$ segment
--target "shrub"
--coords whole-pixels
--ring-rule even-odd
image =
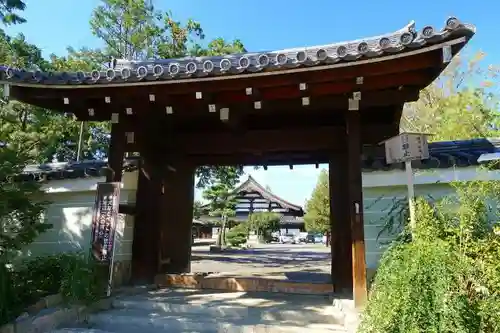
[[[240,223],[242,224],[239,224],[233,228],[227,233],[226,238],[227,242],[232,246],[238,247],[247,242],[248,233],[248,229],[247,227],[244,223]]]
[[[416,227],[413,231],[408,228],[406,219],[402,220],[403,230],[397,239],[384,254],[374,281],[367,306],[363,315],[359,332],[469,332],[492,333],[500,332],[500,249],[500,236],[498,232],[498,217],[500,186],[498,182],[473,181],[454,184],[456,195],[446,198],[440,202],[430,203],[421,199],[417,201],[416,220]]]
[[[96,300],[103,295],[107,272],[107,267],[99,265],[92,260],[88,260],[83,253],[72,253],[26,259],[14,268],[10,265],[5,263],[0,264],[0,325],[7,323],[19,316],[26,308],[45,296],[52,294],[61,293],[66,303],[83,303],[87,304]]]
[[[421,240],[407,244],[396,245],[387,251],[382,260],[373,285],[370,300],[364,312],[360,332],[401,333],[434,332],[477,332],[477,325],[476,304],[470,303],[467,297],[463,278],[466,274],[467,266],[446,242],[439,240],[433,241]]]
[[[84,254],[80,253],[72,256],[65,256],[61,263],[62,277],[59,290],[64,299],[70,303],[90,303],[98,299],[103,296],[107,280],[108,270],[108,266],[97,263],[93,258],[86,258]]]

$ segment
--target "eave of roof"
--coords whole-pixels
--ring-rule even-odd
[[[268,190],[256,181],[253,177],[249,175],[247,180],[244,182],[237,188],[233,191],[236,193],[245,192],[243,191],[252,192],[257,192],[261,194],[264,198],[272,202],[275,202],[279,204],[284,208],[298,211],[302,211],[302,207],[298,205],[293,204],[285,200]]]
[[[305,223],[303,217],[292,217],[284,215],[280,215],[280,225],[302,225]],[[211,225],[220,223],[220,218],[216,217],[208,216],[201,216],[199,219],[193,220],[195,224],[202,225]],[[246,216],[237,216],[229,218],[231,221],[238,222],[246,222],[249,218]]]
[[[20,86],[47,86],[63,88],[76,87],[97,87],[102,86],[147,84],[184,82],[188,80],[207,78],[230,78],[236,75],[263,72],[268,72],[272,75],[288,71],[307,69],[322,69],[326,66],[343,62],[347,63],[370,59],[379,59],[396,54],[408,52],[460,38],[468,39],[475,34],[475,26],[463,23],[452,17],[447,20],[444,28],[438,31],[428,25],[417,32],[414,21],[393,33],[356,40],[317,46],[264,52],[235,54],[210,57],[189,57],[174,59],[162,59],[143,61],[134,61],[122,60],[112,61],[109,69],[96,69],[90,73],[78,72],[53,72],[49,73],[11,68],[7,66],[0,66],[0,82]]]
[[[500,153],[500,138],[495,139],[480,139],[434,142],[429,144],[430,158],[427,160],[414,162],[414,169],[427,169],[477,166],[480,164],[478,160],[482,154],[489,154]],[[107,161],[93,161],[70,162],[58,163],[51,163],[39,165],[30,165],[25,168],[23,176],[37,179],[45,181],[68,179],[73,179],[103,176],[103,172],[107,165]],[[384,155],[378,155],[376,156],[365,156],[362,162],[362,168],[364,172],[383,171],[387,171],[399,169],[404,169],[404,163],[390,165],[386,164]],[[138,166],[138,159],[127,159],[124,163],[124,171],[131,171],[136,170]],[[256,184],[265,191],[263,186]],[[242,186],[250,180],[248,180],[240,186]]]

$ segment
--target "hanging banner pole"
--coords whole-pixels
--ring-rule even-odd
[[[114,273],[115,253],[114,248],[116,241],[116,234],[117,236],[116,228],[118,220],[118,218],[117,217],[114,226],[115,224],[115,230],[113,234],[113,245],[111,257],[110,262],[109,275],[108,279],[107,296],[108,297],[111,295],[113,278],[114,277]]]

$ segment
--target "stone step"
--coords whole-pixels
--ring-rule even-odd
[[[211,275],[205,276],[197,274],[158,274],[155,278],[155,284],[165,287],[176,288],[187,288],[205,290],[216,290],[250,292],[266,292],[296,294],[311,295],[331,295],[333,291],[332,283],[328,282],[295,281],[286,279],[277,279],[255,276],[239,276]]]
[[[332,333],[347,332],[341,325],[327,324],[311,324],[303,323],[292,325],[294,324],[277,321],[264,323],[266,322],[258,317],[248,317],[240,319],[223,319],[214,317],[195,315],[168,315],[164,313],[141,310],[136,310],[118,309],[92,315],[89,319],[89,327],[112,332],[121,332],[125,333],[129,332],[154,333],[161,331],[165,331],[173,333],[190,332],[196,332],[203,333],[207,332],[216,333],[220,332],[229,333],[257,333],[262,332],[291,333],[295,332],[308,333]]]
[[[168,291],[116,300],[112,304],[114,308],[145,310],[174,315],[184,314],[195,315],[225,319],[241,319],[258,316],[265,321],[277,321],[299,323],[342,324],[341,320],[333,314],[334,308],[329,303],[328,299],[317,297],[299,297],[295,295],[281,295],[274,294],[274,296],[242,293],[199,293],[191,294],[178,291]]]

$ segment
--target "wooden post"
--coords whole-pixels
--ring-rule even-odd
[[[137,283],[152,283],[157,272],[157,267],[159,251],[158,240],[159,223],[161,216],[161,193],[162,185],[161,164],[144,153],[140,165],[138,179],[138,185],[136,197],[136,214],[134,224],[132,251],[132,280]]]
[[[348,202],[352,241],[352,260],[353,292],[355,307],[362,307],[366,304],[367,296],[366,265],[365,252],[364,226],[363,211],[362,178],[361,162],[362,150],[362,145],[360,136],[360,115],[359,111],[351,111],[347,113],[346,120],[348,139],[348,179],[349,185],[348,198]]]
[[[110,143],[108,153],[108,165],[109,169],[106,175],[106,182],[121,182],[122,179],[123,163],[126,147],[126,140],[125,136],[124,127],[122,123],[113,123],[111,127]]]
[[[193,213],[194,189],[194,179],[195,167],[181,160],[173,166],[176,171],[167,171],[164,175],[162,202],[162,215],[159,227],[160,227],[159,238],[160,245],[159,272],[164,273],[189,273],[191,268],[192,229]]]
[[[334,290],[337,295],[344,295],[347,297],[352,297],[353,287],[352,254],[352,250],[351,229],[349,215],[348,196],[346,195],[349,191],[348,168],[347,143],[344,139],[345,146],[343,150],[332,155],[329,165],[329,182],[330,204],[331,244],[331,273]]]

